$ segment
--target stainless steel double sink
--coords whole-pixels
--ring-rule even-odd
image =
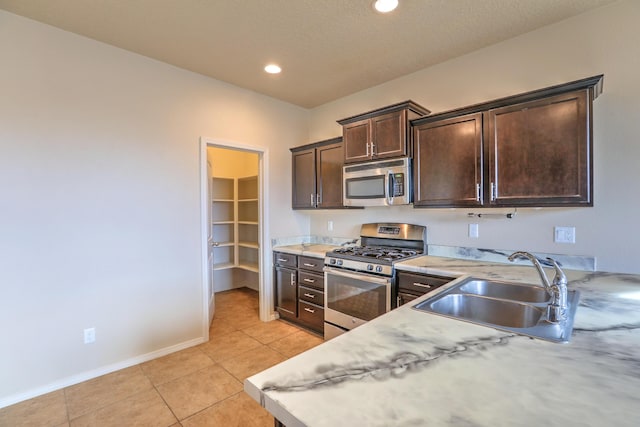
[[[579,295],[578,291],[568,291],[566,315],[565,319],[556,323],[548,321],[546,317],[546,308],[552,299],[543,287],[516,283],[481,279],[470,277],[442,292],[415,305],[414,309],[518,334],[555,342],[568,342],[571,336]]]

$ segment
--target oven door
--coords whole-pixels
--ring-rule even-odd
[[[361,325],[391,310],[392,278],[341,270],[325,266],[325,321],[349,330]]]

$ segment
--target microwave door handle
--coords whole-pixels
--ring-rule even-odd
[[[387,175],[388,188],[387,189],[387,202],[388,206],[393,204],[394,184],[394,176],[392,171],[388,170]]]

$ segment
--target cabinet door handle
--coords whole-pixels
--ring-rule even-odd
[[[304,293],[304,297],[305,295],[306,297],[314,299],[315,297],[315,295],[308,293]]]
[[[291,286],[295,286],[296,284],[295,276],[292,275],[291,278]]]
[[[307,307],[305,307],[304,310],[313,314],[314,312],[315,314],[315,310],[311,309]]]
[[[304,263],[303,264],[304,266],[309,267],[316,267],[316,264]]]
[[[431,289],[433,287],[432,285],[424,284],[418,282],[414,282],[413,285],[419,287],[421,287],[427,289]]]
[[[314,203],[314,195],[312,192],[310,195],[310,200],[311,206],[312,206],[316,205]]]
[[[373,141],[371,141],[371,156],[374,156],[375,154],[374,149],[375,145]]]
[[[490,199],[491,201],[495,201],[497,197],[497,185],[492,182],[490,184]]]
[[[290,260],[282,258],[278,258],[277,261],[280,262],[287,262]]]
[[[317,194],[316,195],[316,200],[318,205],[322,204],[321,203],[321,194],[319,193]]]
[[[476,185],[476,201],[480,202],[480,185],[478,182]]]
[[[315,279],[311,279],[305,278],[302,280],[308,283],[315,283]]]
[[[366,145],[366,157],[369,157],[369,142],[367,142]]]

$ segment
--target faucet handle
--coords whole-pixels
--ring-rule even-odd
[[[564,286],[568,285],[567,284],[567,279],[565,274],[562,270],[557,262],[553,259],[547,256],[546,260],[551,262],[555,270],[555,274],[554,278],[552,282],[553,285]]]

